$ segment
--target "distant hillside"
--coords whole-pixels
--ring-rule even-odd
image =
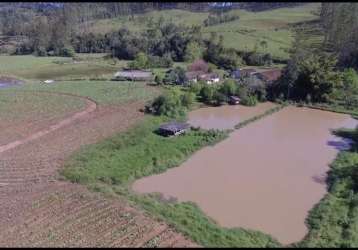
[[[311,3],[309,4],[300,4],[294,7],[280,8],[269,10],[255,12],[239,9],[233,9],[228,12],[238,15],[241,19],[212,26],[204,27],[203,24],[204,20],[208,18],[209,12],[196,12],[174,9],[158,11],[151,11],[144,14],[97,20],[91,21],[84,23],[79,26],[79,32],[87,32],[100,33],[104,34],[108,32],[117,30],[123,26],[134,32],[139,32],[148,27],[146,25],[149,20],[155,22],[162,18],[166,21],[178,24],[202,26],[202,32],[209,37],[210,32],[216,32],[224,37],[224,44],[226,47],[233,48],[243,51],[251,51],[259,42],[263,40],[267,42],[267,46],[266,51],[271,53],[274,57],[282,59],[288,59],[287,49],[291,46],[294,32],[292,28],[293,24],[315,20],[319,17],[312,13],[318,10],[320,3]],[[256,4],[254,3],[241,3],[244,4]]]

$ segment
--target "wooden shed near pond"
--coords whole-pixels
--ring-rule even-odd
[[[162,124],[159,128],[159,133],[164,136],[174,136],[179,135],[186,132],[190,127],[190,125],[186,123],[173,122],[169,122],[169,123]]]

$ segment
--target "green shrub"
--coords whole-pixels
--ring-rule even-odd
[[[255,106],[258,102],[256,95],[250,95],[246,97],[244,97],[243,100],[242,98],[240,102],[242,105],[249,106]]]

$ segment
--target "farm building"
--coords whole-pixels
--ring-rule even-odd
[[[208,84],[218,83],[220,80],[219,76],[217,75],[219,74],[213,73],[209,73],[205,74],[199,75],[198,79],[200,80],[204,80]]]
[[[229,99],[229,103],[235,105],[235,104],[239,104],[240,102],[240,98],[236,96],[230,96]]]
[[[202,71],[188,71],[190,72],[186,72],[186,76],[189,81],[190,82],[194,82],[194,83],[200,80],[202,80],[206,82],[207,84],[218,83],[220,80],[219,76],[215,73],[206,73]]]
[[[136,70],[122,70],[124,71],[120,71],[116,72],[114,76],[115,80],[125,80],[142,81],[149,81],[153,80],[153,76],[152,72],[148,71]]]
[[[159,128],[159,132],[161,135],[168,136],[174,136],[179,135],[186,132],[189,129],[190,125],[186,123],[171,122],[161,125]]]
[[[194,82],[194,83],[198,81],[198,77],[201,73],[202,74],[204,73],[200,71],[189,71],[191,72],[186,72],[185,75],[189,82]]]

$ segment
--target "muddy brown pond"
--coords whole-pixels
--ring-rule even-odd
[[[348,143],[330,133],[330,129],[344,127],[353,128],[357,125],[357,121],[347,115],[305,108],[287,107],[282,110],[231,133],[227,139],[213,146],[205,147],[197,152],[179,167],[173,168],[161,174],[143,178],[133,183],[133,190],[142,193],[161,192],[166,198],[175,197],[180,201],[193,201],[209,216],[222,226],[231,228],[236,227],[257,230],[270,234],[284,244],[296,242],[302,239],[308,231],[304,221],[309,211],[327,193],[324,178],[329,167],[340,149],[349,146]],[[249,118],[247,108],[225,106],[194,111],[190,116],[189,122],[207,128],[230,128],[240,120],[240,110],[244,110],[245,119]],[[257,115],[258,110],[264,111],[264,107],[260,106],[254,109],[250,116]],[[266,106],[273,104],[262,104]]]

